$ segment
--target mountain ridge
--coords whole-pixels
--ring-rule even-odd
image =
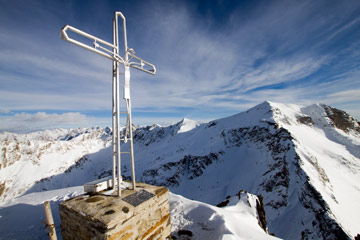
[[[215,205],[224,200],[226,196],[233,195],[243,189],[252,193],[263,196],[269,225],[269,231],[284,239],[349,239],[356,234],[358,222],[351,217],[354,213],[359,214],[360,210],[355,203],[360,200],[359,171],[360,143],[359,124],[354,118],[342,111],[322,104],[315,104],[305,107],[292,104],[283,104],[266,101],[246,111],[207,123],[197,124],[185,119],[176,124],[165,127],[157,125],[139,128],[134,131],[135,157],[137,180],[155,184],[168,186],[173,193]],[[87,177],[80,174],[86,169],[91,177],[111,175],[110,162],[111,148],[103,148],[99,153],[92,153],[77,167],[59,177],[40,182],[27,191],[33,192],[59,187],[66,182],[66,178],[71,175],[81,175],[78,181],[85,181]],[[125,158],[123,172],[125,178],[129,177],[130,161]],[[102,166],[103,170],[95,170],[97,166]],[[126,152],[128,144],[122,145]],[[186,125],[186,131],[179,130]],[[109,132],[106,138],[109,144]],[[80,135],[68,141],[74,141]],[[287,224],[291,218],[291,225]],[[108,158],[107,164],[104,159]]]

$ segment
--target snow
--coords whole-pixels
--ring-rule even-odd
[[[246,204],[247,195],[243,195],[243,200],[239,201],[232,206],[221,208],[216,207],[203,203],[187,199],[179,195],[170,193],[169,199],[170,205],[172,228],[173,234],[177,234],[178,230],[183,229],[192,231],[195,236],[191,239],[198,240],[207,239],[211,240],[224,239],[278,239],[265,233],[260,227],[257,222],[255,206],[256,196],[248,194],[250,204]],[[52,211],[58,239],[61,239],[60,228],[60,221],[58,203],[75,196],[83,194],[83,186],[77,186],[75,187],[27,194],[0,205],[0,239],[48,239],[44,227],[41,222],[45,220],[44,210],[42,204],[46,201],[50,201]]]
[[[181,124],[180,128],[177,133],[182,133],[187,132],[195,128],[201,124],[196,121],[185,118],[179,123]]]
[[[267,101],[244,112],[225,118],[213,121],[207,124],[201,124],[187,133],[174,135],[170,133],[171,127],[160,129],[155,132],[149,132],[144,139],[157,139],[149,142],[147,148],[141,148],[139,142],[136,146],[137,159],[141,159],[141,164],[137,165],[138,172],[146,172],[145,167],[151,166],[156,173],[158,183],[166,183],[166,179],[180,175],[179,184],[169,185],[172,191],[192,199],[212,204],[218,204],[225,196],[235,193],[241,189],[245,189],[251,192],[263,195],[267,204],[281,202],[282,196],[286,196],[285,207],[276,208],[266,207],[267,214],[270,230],[288,239],[298,238],[301,232],[307,229],[313,230],[312,222],[318,220],[304,206],[303,202],[299,201],[303,194],[304,184],[307,180],[318,191],[329,206],[328,213],[330,217],[340,224],[348,235],[353,236],[357,234],[359,222],[353,218],[360,214],[358,202],[360,196],[359,159],[360,139],[359,134],[352,131],[348,133],[334,127],[325,113],[324,107],[318,103],[307,107],[291,104],[276,103]],[[268,147],[264,147],[262,141],[266,143],[266,139],[256,142],[252,139],[246,140],[240,140],[238,144],[230,143],[237,139],[228,134],[250,132],[255,129],[255,140],[261,132],[257,133],[256,128],[263,128],[275,136],[278,131],[273,129],[286,129],[292,137],[291,142],[283,141],[283,146],[294,146],[291,151],[278,157],[270,155]],[[269,181],[278,173],[264,175],[273,163],[274,159],[282,158],[287,159],[287,166],[289,173],[289,187],[277,187],[280,192],[278,196],[273,192],[264,191],[261,186],[264,182]],[[217,154],[218,158],[199,175],[195,179],[189,170],[179,171],[178,167],[169,170],[169,164],[173,165],[187,154],[195,157],[200,156],[209,156],[209,152]],[[313,124],[305,124],[300,122],[300,117],[311,117]],[[307,177],[299,174],[298,164]],[[151,179],[143,174],[142,181],[148,181]],[[160,139],[156,136],[163,132]],[[316,233],[313,237],[322,237]],[[317,204],[314,198],[314,206]]]
[[[332,127],[323,109],[318,103],[307,107],[300,108],[293,112],[293,109],[286,106],[280,106],[286,116],[291,116],[291,123],[282,122],[284,127],[288,129],[296,139],[296,145],[297,151],[303,160],[303,168],[310,177],[312,185],[320,192],[330,208],[335,218],[351,235],[355,236],[358,232],[359,221],[355,218],[360,215],[360,208],[359,204],[360,198],[360,188],[359,190],[360,177],[359,154],[353,155],[349,149],[354,149],[354,144],[359,150],[360,144],[360,138],[350,134],[347,134],[343,131]],[[315,127],[305,127],[295,124],[295,113],[299,112],[309,116],[313,119]]]
[[[45,216],[44,209],[42,205],[45,201],[50,201],[51,208],[53,215],[57,233],[60,237],[60,221],[58,203],[65,200],[83,193],[81,186],[38,193],[30,193],[14,199],[0,205],[0,239],[49,239],[41,222],[45,220]]]
[[[62,173],[77,161],[88,154],[95,153],[111,145],[111,138],[103,128],[82,128],[80,129],[73,129],[67,130],[63,129],[47,130],[43,132],[36,132],[28,134],[20,134],[0,133],[0,149],[2,158],[0,162],[0,184],[4,183],[6,188],[5,193],[0,198],[0,202],[8,200],[18,196],[24,193],[33,186],[35,182]]]
[[[172,227],[173,235],[180,229],[190,230],[194,235],[194,239],[206,239],[210,240],[221,239],[232,239],[237,240],[244,239],[279,239],[269,235],[268,236],[258,224],[257,220],[256,205],[256,196],[249,194],[243,194],[240,200],[234,200],[233,203],[226,207],[222,208],[215,207],[204,203],[188,199],[176,194],[170,194],[169,199],[170,203]]]
[[[306,107],[276,103],[270,103],[272,107],[281,111],[281,115],[274,116],[278,123],[289,131],[295,139],[296,150],[303,161],[303,168],[309,176],[311,180],[311,184],[319,191],[330,208],[334,218],[354,237],[359,231],[359,222],[356,218],[360,213],[360,205],[358,204],[360,200],[360,167],[359,160],[360,139],[358,134],[347,134],[343,131],[333,127],[330,120],[327,116],[324,109],[320,104],[316,104]],[[304,125],[298,123],[297,118],[298,115],[310,116],[314,123],[313,127]]]

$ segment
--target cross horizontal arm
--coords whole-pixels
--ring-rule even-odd
[[[117,49],[116,46],[96,37],[82,31],[74,27],[67,25],[65,25],[60,32],[60,38],[88,50],[94,52],[111,60],[119,62],[123,64],[124,63],[124,59],[120,56],[112,51],[115,49]],[[77,40],[70,38],[67,33],[68,30],[73,32],[90,39],[94,41],[92,46],[87,45]],[[102,44],[110,48],[110,49],[105,48],[99,45]]]
[[[128,54],[130,58],[129,57],[129,61],[133,59],[140,61],[141,62],[129,62],[129,66],[136,69],[149,73],[154,75],[156,72],[156,67],[152,64],[136,56],[132,52],[128,51],[129,52]],[[144,67],[150,67],[150,69]]]

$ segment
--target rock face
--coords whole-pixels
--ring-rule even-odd
[[[170,236],[171,230],[168,195],[168,189],[163,187],[157,187],[145,184],[137,183],[137,191],[131,190],[123,190],[121,198],[99,194],[91,196],[86,195],[82,195],[60,203],[61,233],[64,240],[70,239],[73,240],[95,239],[99,240],[126,239],[163,240]]]
[[[331,119],[333,126],[346,132],[348,132],[352,130],[357,132],[360,133],[360,123],[355,120],[355,119],[345,112],[341,110],[325,105],[321,105],[325,110],[326,114],[329,119]]]

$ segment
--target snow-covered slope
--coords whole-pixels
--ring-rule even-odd
[[[169,198],[170,204],[172,227],[172,235],[177,239],[181,239],[180,232],[185,230],[193,233],[193,239],[201,239],[214,240],[218,239],[229,240],[235,240],[242,239],[246,240],[251,239],[260,239],[264,240],[269,239],[279,239],[269,235],[265,234],[265,230],[261,228],[261,217],[259,216],[260,202],[258,197],[248,193],[242,192],[233,197],[229,196],[226,202],[227,206],[220,208],[196,201],[187,199],[179,195],[171,194]]]
[[[39,239],[44,240],[49,239],[42,223],[45,219],[44,207],[42,205],[45,201],[49,201],[50,203],[56,229],[57,235],[60,236],[60,220],[58,203],[65,200],[83,193],[83,186],[78,186],[69,188],[43,192],[27,194],[7,202],[0,204],[0,240],[11,239],[26,240]]]
[[[299,161],[300,166],[308,178],[308,184],[313,187],[315,191],[319,193],[319,203],[329,216],[333,219],[347,232],[353,236],[359,233],[360,220],[356,217],[360,214],[360,124],[344,112],[325,105],[321,105],[317,104],[306,107],[271,103],[272,108],[275,113],[274,117],[279,126],[288,130],[292,135]]]
[[[347,239],[359,233],[360,195],[360,124],[344,112],[325,105],[316,104],[307,107],[269,102],[265,102],[245,112],[236,115],[202,124],[186,119],[177,124],[166,127],[155,125],[136,129],[134,133],[136,173],[137,180],[153,184],[168,186],[173,193],[208,204],[216,205],[224,201],[227,195],[233,196],[241,190],[245,190],[263,197],[269,231],[279,237],[287,239]],[[43,170],[46,178],[34,185],[23,183],[24,189],[10,183],[6,185],[16,196],[27,189],[27,193],[79,185],[98,177],[103,177],[111,174],[111,148],[105,148],[99,151],[87,152],[86,157],[68,157],[64,154],[60,156],[49,158],[44,162],[56,159],[60,161],[68,161],[60,171],[54,172]],[[130,160],[123,157],[123,173],[126,178],[130,176]],[[94,137],[101,140],[98,150],[109,145],[110,137],[106,133],[104,138]],[[0,172],[11,181],[11,176],[2,172],[4,168]],[[130,146],[123,144],[124,152]],[[42,165],[50,168],[52,164]]]
[[[263,240],[268,239],[278,239],[267,234],[260,226],[259,205],[259,200],[256,196],[243,192],[238,196],[232,197],[227,207],[221,208],[216,207],[203,203],[187,199],[179,195],[170,193],[169,199],[170,205],[172,228],[172,235],[179,239],[188,239],[189,234],[192,235],[191,239],[196,239],[200,240],[204,239],[211,240],[229,239],[236,240],[259,239]],[[29,239],[48,239],[44,227],[40,222],[45,220],[44,211],[42,204],[46,201],[50,201],[51,206],[58,239],[61,239],[60,230],[60,223],[58,203],[65,200],[84,193],[81,185],[75,187],[27,194],[5,203],[0,206],[0,239],[19,239],[24,240]]]

